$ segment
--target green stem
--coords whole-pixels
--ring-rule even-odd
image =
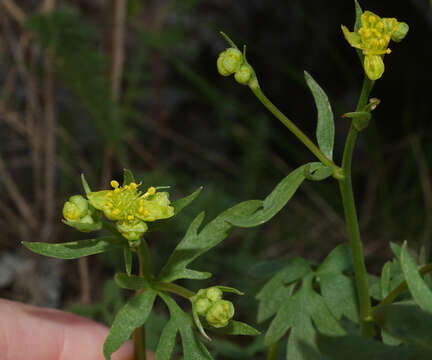
[[[403,292],[408,286],[406,281],[403,281],[382,300],[379,304],[374,307],[374,309],[376,309],[382,306],[390,304],[399,296],[399,294]],[[420,275],[423,276],[428,273],[432,271],[432,263],[431,263],[422,267],[419,271]]]
[[[325,155],[309,138],[306,134],[305,134],[289,119],[266,97],[257,84],[253,84],[255,85],[249,87],[255,95],[268,110],[280,121],[311,151],[322,163],[333,168],[334,172],[338,172],[339,168],[336,164]]]
[[[341,194],[347,226],[354,265],[356,285],[358,294],[360,318],[360,323],[361,335],[370,337],[373,336],[373,324],[371,321],[371,301],[369,293],[369,287],[366,268],[363,251],[363,246],[361,240],[359,227],[352,185],[352,178],[351,169],[353,153],[358,132],[355,128],[351,125],[346,141],[343,157],[342,166],[344,177],[338,180]],[[371,91],[374,84],[374,82],[365,77],[361,94],[358,103],[356,111],[360,111],[367,103]]]
[[[150,258],[148,246],[145,240],[141,238],[141,242],[137,249],[136,249],[139,261],[139,275],[149,282],[150,282],[152,277],[151,275],[150,262]]]
[[[145,240],[141,238],[141,242],[136,250],[139,262],[139,276],[144,278],[145,280],[150,281],[152,276],[151,277],[150,264],[150,258],[148,246]],[[142,326],[135,329],[133,336],[135,360],[146,360],[146,351],[145,330],[145,326]],[[143,289],[135,291],[137,295],[142,293]]]
[[[267,354],[267,360],[276,360],[279,348],[280,342],[280,340],[271,345]]]
[[[188,299],[196,294],[195,293],[183,287],[176,284],[170,283],[156,282],[152,284],[152,287],[157,290],[166,291],[176,294],[183,297],[187,299]]]
[[[145,346],[146,342],[145,337],[145,328],[146,327],[143,326],[136,328],[133,335],[134,349],[135,360],[146,360],[146,351]]]

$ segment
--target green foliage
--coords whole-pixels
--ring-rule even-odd
[[[62,259],[73,259],[105,252],[122,249],[123,247],[127,246],[126,241],[115,236],[105,236],[99,238],[76,241],[63,243],[53,244],[42,242],[23,242],[23,245],[32,251],[41,255]]]
[[[189,227],[183,239],[177,246],[159,275],[157,280],[165,282],[171,282],[181,278],[194,279],[205,279],[211,276],[209,273],[204,273],[186,268],[191,262],[204,253],[220,243],[227,235],[228,230],[232,227],[232,223],[236,222],[237,219],[242,218],[252,213],[261,205],[260,201],[252,200],[238,204],[222,213],[208,224],[199,232],[198,230],[204,218],[204,213],[199,214],[193,221]]]
[[[305,169],[306,165],[303,165],[292,172],[281,181],[275,188],[265,199],[262,203],[262,209],[260,209],[251,215],[243,218],[232,219],[228,220],[235,226],[242,227],[251,227],[260,225],[268,221],[280,211],[294,194],[304,180],[305,178]]]
[[[107,338],[104,344],[104,355],[107,360],[109,360],[114,352],[128,339],[135,329],[143,325],[146,321],[153,307],[154,301],[157,293],[151,289],[147,289],[146,291],[133,297],[120,309],[116,315]]]
[[[333,112],[327,96],[323,90],[306,70],[304,74],[306,82],[314,97],[318,115],[316,134],[317,139],[320,150],[330,159],[332,159],[333,153],[335,129],[334,122]]]
[[[406,242],[404,244],[401,251],[400,260],[401,265],[404,276],[411,294],[418,305],[425,311],[432,312],[432,292],[427,285],[420,275],[414,258],[408,253]]]
[[[157,360],[161,355],[161,359],[169,359],[177,332],[179,332],[182,340],[183,356],[186,359],[196,360],[213,359],[213,358],[205,347],[200,341],[194,331],[194,324],[191,316],[183,312],[181,309],[173,299],[167,295],[161,294],[161,297],[168,307],[170,313],[171,319],[165,327],[162,334],[161,338],[156,351]]]

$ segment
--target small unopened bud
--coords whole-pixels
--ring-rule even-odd
[[[233,48],[229,48],[220,54],[217,61],[217,66],[219,73],[223,76],[228,76],[234,73],[238,70],[241,65],[243,61],[243,55],[239,49]]]
[[[223,293],[221,289],[217,287],[212,287],[207,289],[206,296],[210,301],[214,302],[219,300],[223,298],[222,297]]]
[[[244,85],[248,85],[253,75],[253,71],[250,65],[246,64],[240,66],[239,70],[235,73],[234,77],[237,82]]]
[[[207,312],[212,305],[212,303],[209,299],[203,298],[201,298],[196,301],[194,305],[195,307],[196,312],[201,316],[205,316]]]
[[[117,230],[129,241],[138,241],[143,234],[147,231],[148,227],[146,223],[142,221],[138,220],[136,221],[118,221],[117,224]]]
[[[82,218],[87,215],[88,211],[88,202],[85,198],[80,195],[75,195],[70,197],[68,201],[64,204],[63,211],[63,215],[66,220],[71,221],[76,221]]]
[[[385,68],[383,60],[381,56],[379,55],[366,55],[364,61],[364,67],[366,74],[370,80],[375,80],[379,79],[382,75],[384,71]]]
[[[234,316],[234,308],[233,304],[229,301],[225,300],[219,300],[213,304],[211,308],[207,312],[206,317],[206,321],[212,326],[217,328],[224,327],[229,324],[229,320]]]
[[[409,27],[407,23],[403,22],[401,22],[394,33],[392,34],[391,39],[396,42],[399,42],[403,40],[406,36],[409,30]]]

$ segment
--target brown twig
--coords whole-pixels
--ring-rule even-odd
[[[113,117],[112,121],[119,121],[118,114],[118,108],[121,91],[121,87],[123,75],[125,52],[124,37],[125,39],[126,11],[126,0],[112,0],[111,23],[111,39],[110,56],[111,62],[110,67],[111,97],[114,108]],[[106,145],[104,152],[103,165],[101,181],[105,185],[111,177],[112,171],[112,164],[113,150],[110,145]]]
[[[37,224],[31,208],[26,201],[24,197],[23,197],[11,175],[6,167],[2,157],[0,156],[0,175],[3,182],[8,192],[10,197],[16,204],[19,211],[25,220],[31,226],[29,227],[35,228]]]
[[[55,109],[55,86],[54,63],[54,56],[51,49],[47,49],[44,58],[44,79],[43,86],[44,108],[44,132],[45,136],[44,151],[45,158],[44,169],[44,208],[45,220],[43,232],[49,242],[52,234],[52,229],[55,210],[55,180],[54,182],[56,163],[55,157],[56,152]],[[51,13],[55,7],[55,0],[45,0],[42,5],[42,10],[47,13]]]
[[[12,0],[2,0],[3,7],[7,10],[10,15],[20,24],[22,24],[26,21],[27,17],[24,11]]]

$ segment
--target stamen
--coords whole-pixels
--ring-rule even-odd
[[[115,180],[112,180],[110,183],[111,186],[115,189],[117,189],[119,187],[119,183]]]

